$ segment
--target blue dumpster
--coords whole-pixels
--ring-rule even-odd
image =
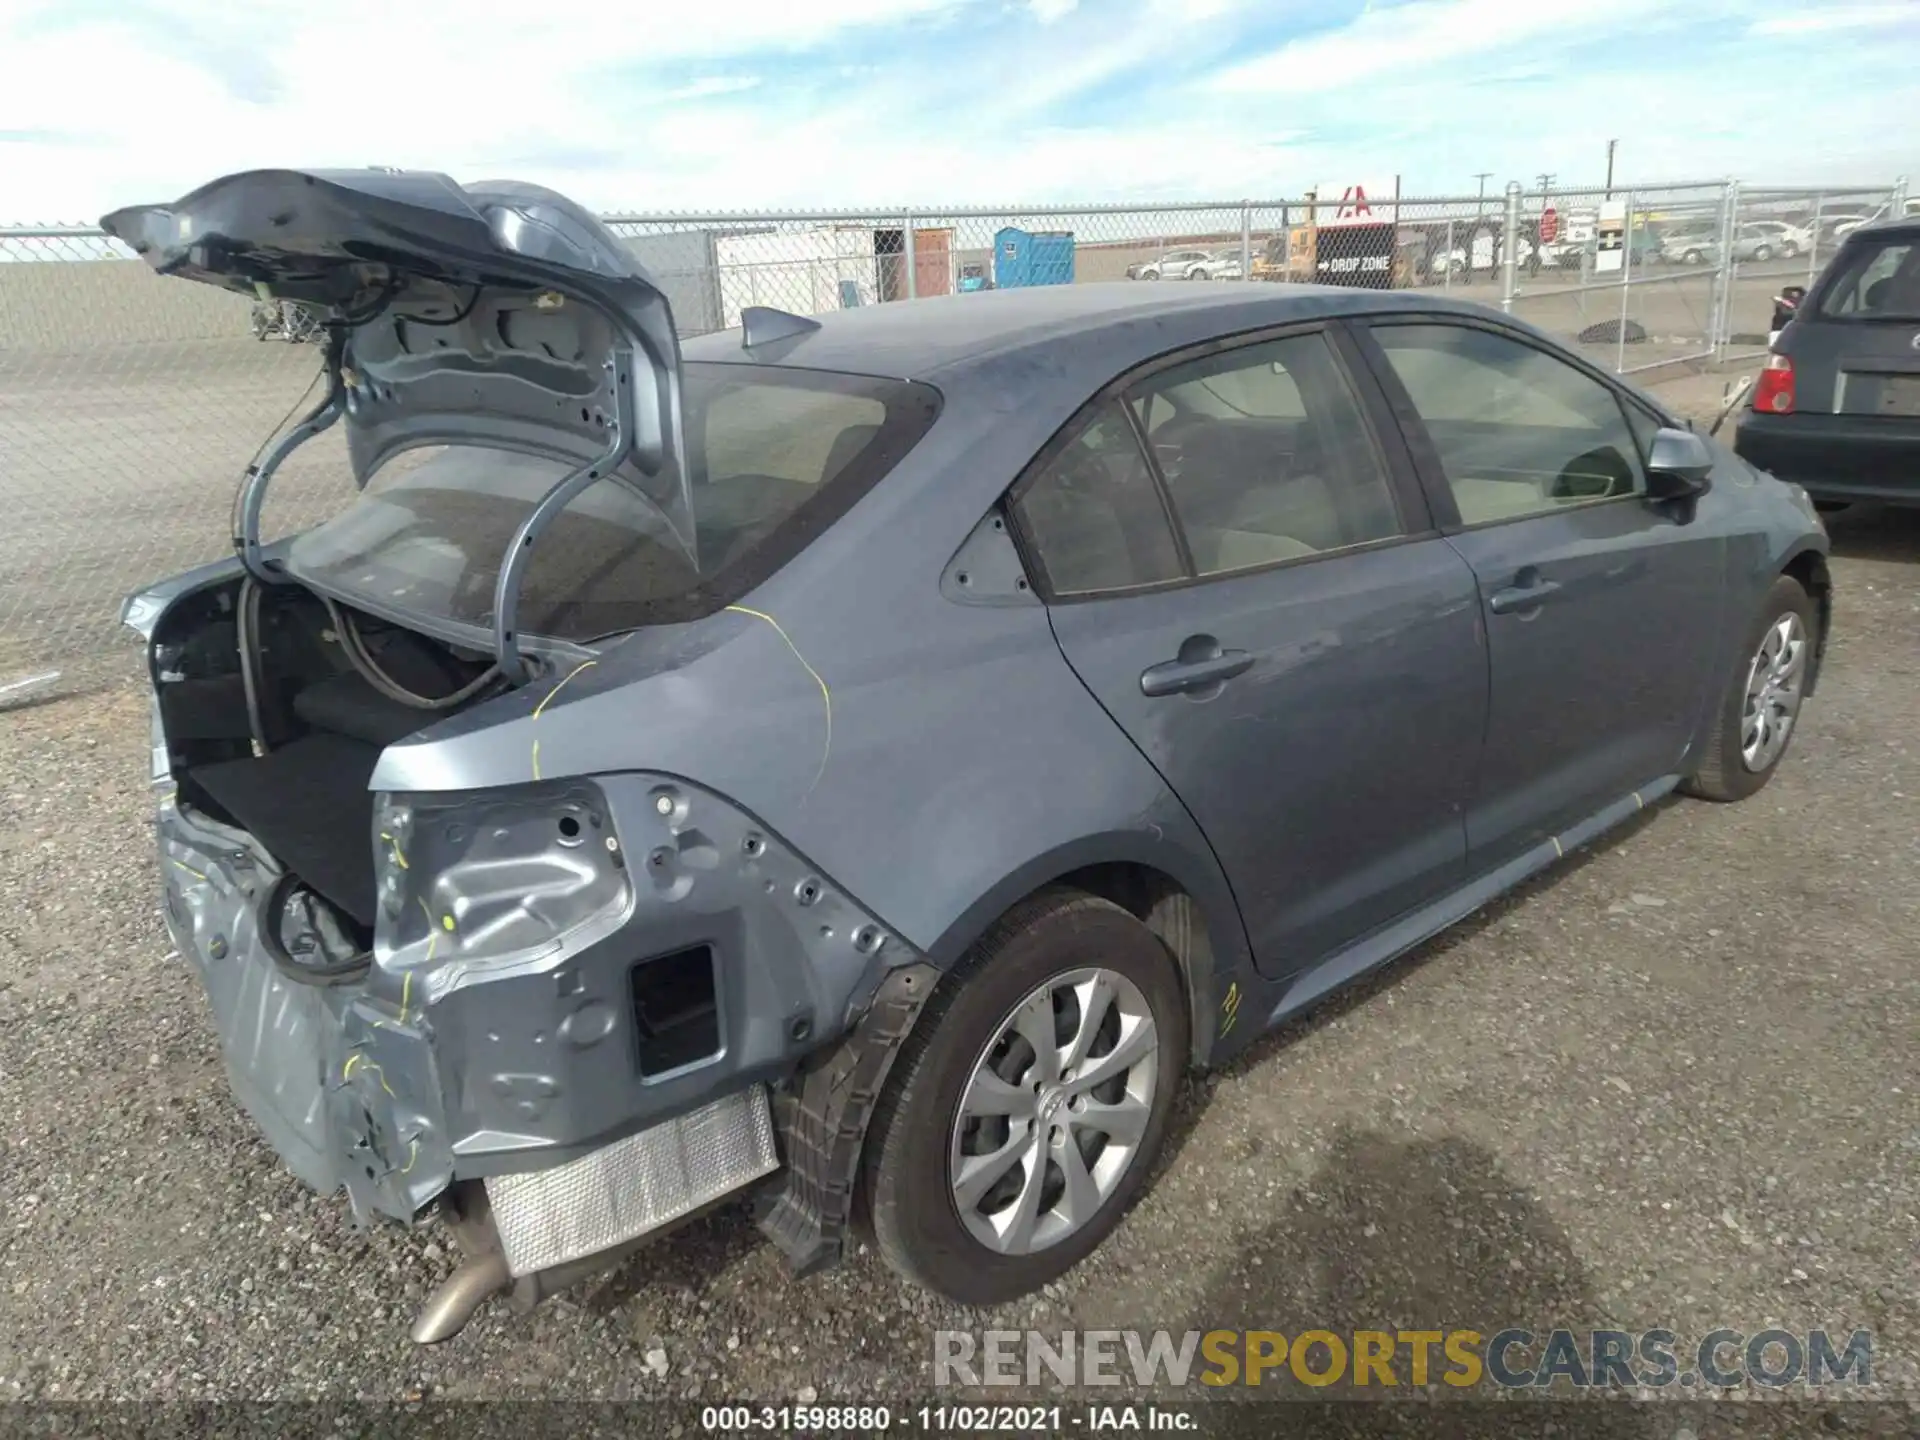
[[[1075,244],[1072,232],[1032,232],[1016,227],[1006,227],[996,232],[994,254],[994,284],[996,288],[1006,288],[1073,283],[1074,278]]]

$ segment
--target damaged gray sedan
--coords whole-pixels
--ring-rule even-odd
[[[1328,990],[1402,952],[1673,789],[1737,800],[1774,772],[1816,677],[1829,608],[1825,537],[1806,500],[1521,324],[1436,297],[1293,287],[1046,287],[866,308],[815,320],[750,308],[740,329],[680,344],[665,295],[603,224],[551,191],[417,173],[255,171],[103,222],[161,272],[304,306],[325,317],[318,399],[248,466],[234,509],[232,557],[132,596],[125,617],[149,644],[165,917],[205,981],[236,1094],[294,1173],[368,1217],[446,1217],[467,1253],[413,1331],[443,1340],[496,1291],[529,1305],[719,1201],[742,1195],[798,1272],[834,1262],[858,1219],[901,1272],[964,1303],[995,1303],[1040,1287],[1092,1251],[1144,1185],[1185,1070],[1219,1063]],[[261,535],[264,498],[288,454],[333,426],[345,434],[344,512],[289,539]]]

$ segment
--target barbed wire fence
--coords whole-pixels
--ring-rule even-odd
[[[1812,280],[1850,226],[1905,209],[1906,184],[1794,189],[1719,181],[1688,185],[1549,188],[1470,196],[1324,195],[1147,206],[1075,205],[758,213],[619,213],[606,218],[668,295],[683,337],[731,328],[750,304],[807,314],[988,289],[1117,281],[1151,284],[1295,282],[1438,290],[1532,323],[1608,369],[1631,374],[1762,354],[1775,293]],[[246,462],[318,374],[311,317],[294,307],[161,279],[95,227],[77,225],[0,226],[0,545],[0,687],[37,670],[61,668],[70,685],[132,660],[117,627],[118,602],[142,583],[224,554],[230,501]],[[332,432],[301,448],[274,479],[263,533],[288,534],[336,511],[351,498],[340,435]]]

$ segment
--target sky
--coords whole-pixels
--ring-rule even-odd
[[[512,177],[551,185],[597,209],[627,212],[1300,196],[1309,186],[1400,177],[1403,194],[1461,195],[1550,172],[1564,185],[1599,182],[1612,137],[1620,183],[1736,177],[1781,184],[1882,182],[1906,172],[1920,191],[1920,0],[637,0],[219,0],[0,0],[0,222],[88,222],[123,204],[167,201],[220,174],[258,166],[400,166],[442,170],[463,181]]]

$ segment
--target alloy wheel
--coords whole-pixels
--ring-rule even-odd
[[[1153,1112],[1158,1072],[1158,1038],[1150,1006],[1136,983],[1112,970],[1089,966],[1057,975],[1038,987],[1001,1020],[976,1061],[961,1098],[950,1139],[949,1182],[955,1208],[971,1236],[1002,1255],[1028,1254],[1048,1248],[1081,1230],[1106,1203],[1134,1162]]]
[[[1743,763],[1750,772],[1764,771],[1776,762],[1786,746],[1802,701],[1808,651],[1807,631],[1798,612],[1781,615],[1768,629],[1750,663],[1741,724],[1740,740]]]

